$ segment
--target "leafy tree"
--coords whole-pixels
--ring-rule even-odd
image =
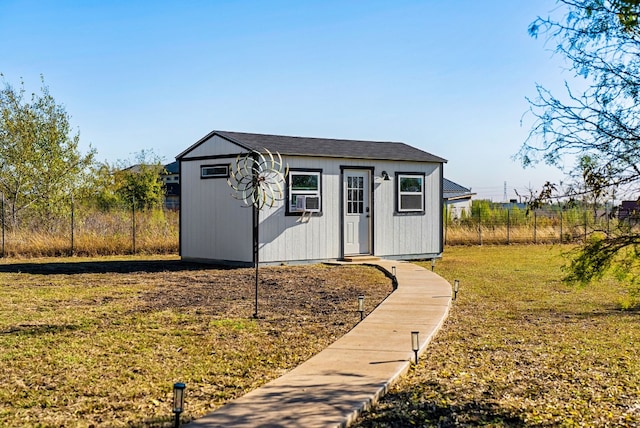
[[[160,178],[161,174],[164,170],[161,159],[150,150],[144,150],[135,155],[134,161],[119,161],[112,165],[107,162],[96,165],[94,169],[94,188],[93,197],[100,209],[106,210],[118,207],[131,207],[135,202],[135,208],[139,210],[160,207],[164,199],[164,185]]]
[[[478,218],[487,220],[491,214],[491,209],[490,205],[491,205],[490,201],[486,200],[472,200],[471,214],[472,218],[476,219]]]
[[[4,196],[9,207],[10,216],[14,226],[18,223],[20,215],[28,208],[44,221],[67,207],[62,201],[68,198],[82,182],[83,173],[92,162],[94,154],[92,149],[85,155],[78,150],[79,132],[72,133],[69,116],[64,107],[56,102],[42,78],[42,86],[39,94],[32,93],[30,99],[27,99],[23,81],[17,89],[4,80],[2,74],[4,88],[0,92],[0,191]]]
[[[545,35],[556,47],[556,52],[567,59],[581,89],[574,91],[569,83],[565,83],[566,92],[561,95],[553,94],[542,86],[537,86],[537,97],[529,100],[535,121],[528,138],[517,155],[525,167],[541,161],[562,168],[567,158],[577,159],[573,173],[583,177],[585,185],[579,192],[591,193],[592,201],[614,191],[618,194],[638,195],[640,180],[640,28],[637,23],[640,12],[640,0],[560,0],[564,16],[558,19],[538,18],[530,25],[529,32],[533,36]],[[637,282],[640,269],[640,235],[635,229],[621,228],[617,230],[595,232],[589,241],[576,253],[569,267],[567,279],[586,282],[599,277],[612,268],[623,273],[625,278]],[[575,197],[576,187],[572,194],[559,196]]]
[[[572,192],[578,195],[582,195],[582,203],[584,207],[592,207],[594,221],[596,221],[598,216],[598,209],[602,207],[606,202],[614,197],[615,189],[607,185],[607,178],[608,174],[606,170],[609,166],[607,164],[601,165],[593,155],[582,155],[578,161],[578,168],[580,172],[580,176],[576,178],[575,184],[570,188]]]
[[[115,178],[116,168],[107,162],[93,164],[91,171],[91,177],[89,185],[83,189],[86,191],[80,196],[83,202],[90,206],[95,206],[102,211],[106,211],[120,206],[121,202],[119,197],[116,192],[116,183]]]

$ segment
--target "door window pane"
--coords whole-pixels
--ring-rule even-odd
[[[360,214],[364,213],[364,177],[347,176],[347,214]]]

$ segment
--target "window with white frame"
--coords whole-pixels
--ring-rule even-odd
[[[294,170],[290,170],[288,177],[288,211],[290,213],[321,212],[321,171],[317,170],[310,171]]]
[[[201,166],[201,178],[205,179],[206,178],[225,178],[229,177],[229,164],[220,164],[218,165],[205,165]]]
[[[405,173],[399,173],[397,176],[397,202],[398,212],[424,212],[424,201],[425,197],[424,192],[424,183],[425,177],[423,174]]]

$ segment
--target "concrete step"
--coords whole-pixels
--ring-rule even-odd
[[[380,261],[380,257],[378,257],[370,255],[357,255],[353,256],[345,256],[343,259],[344,262],[361,263],[373,262]]]

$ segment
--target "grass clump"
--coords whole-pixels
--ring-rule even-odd
[[[586,287],[571,286],[562,282],[563,247],[531,246],[485,247],[447,247],[443,259],[436,267],[436,272],[450,281],[460,279],[461,287],[448,319],[417,366],[391,390],[378,406],[358,421],[356,427],[463,426],[523,427],[528,426],[640,426],[640,361],[637,356],[640,336],[640,316],[637,311],[621,310],[626,298],[626,288],[610,277]]]

